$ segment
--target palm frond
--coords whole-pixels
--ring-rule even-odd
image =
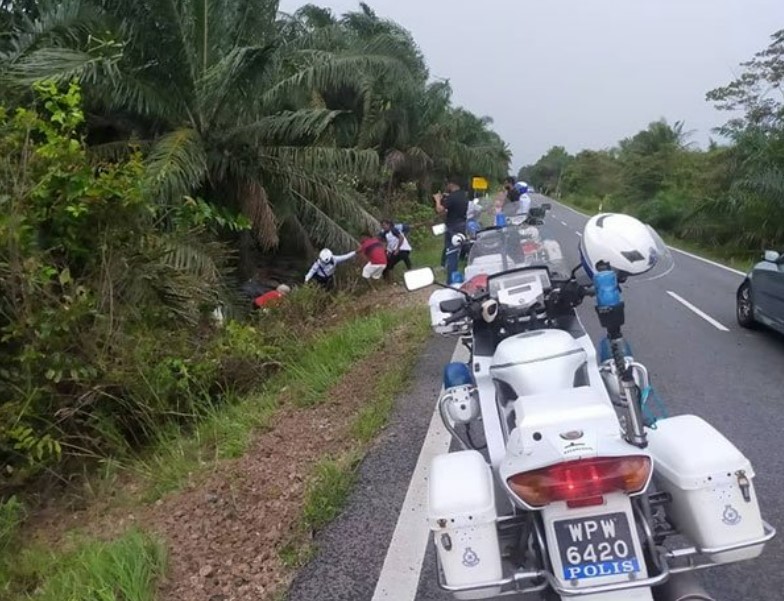
[[[147,160],[145,179],[145,186],[149,193],[168,202],[175,201],[192,192],[202,184],[207,176],[207,162],[203,140],[195,130],[190,128],[182,128],[166,134],[157,140]]]

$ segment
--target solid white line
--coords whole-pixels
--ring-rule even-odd
[[[451,436],[444,426],[436,409],[431,418],[429,427],[400,512],[398,521],[371,601],[414,601],[417,591],[425,553],[430,534],[427,521],[428,476],[432,460],[436,455],[448,452],[451,441]],[[469,357],[466,349],[459,342],[451,361],[467,361]]]
[[[666,245],[669,249],[689,257],[740,276],[745,276],[746,273],[715,261],[703,257],[683,250],[679,248],[670,245]],[[560,206],[585,217],[590,217],[590,216],[569,206],[554,200],[550,199],[551,201],[556,203]]]
[[[721,331],[727,332],[730,330],[722,324],[675,293],[668,290],[666,293],[709,323]]]
[[[735,274],[745,276],[746,273],[714,261],[705,258],[700,256],[680,249],[672,246],[667,246],[672,250],[695,259],[714,266]]]

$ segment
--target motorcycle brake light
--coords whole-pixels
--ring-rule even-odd
[[[620,457],[603,457],[571,461],[517,474],[508,478],[507,483],[512,492],[528,505],[534,507],[540,507],[556,501],[566,501],[570,507],[587,506],[601,503],[603,495],[615,492],[633,494],[641,492],[648,481],[652,465],[649,457],[636,455]]]

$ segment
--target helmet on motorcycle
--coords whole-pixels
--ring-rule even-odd
[[[451,239],[452,246],[460,246],[464,243],[465,243],[467,239],[465,235],[461,233],[460,233],[453,235]]]
[[[319,261],[324,264],[331,263],[333,260],[333,252],[329,249],[325,248],[320,251],[319,256]]]
[[[522,194],[523,194],[527,193],[528,189],[528,185],[525,181],[520,181],[515,184],[515,188]]]
[[[642,274],[652,269],[662,257],[669,253],[658,235],[651,227],[628,215],[611,213],[595,215],[586,223],[579,247],[582,266],[591,278],[600,264],[604,264],[624,276]]]

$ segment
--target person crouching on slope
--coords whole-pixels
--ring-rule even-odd
[[[312,279],[328,291],[334,289],[334,276],[337,265],[347,261],[355,257],[357,253],[353,251],[344,255],[333,255],[332,250],[324,248],[319,254],[319,256],[305,276],[306,283]]]
[[[387,260],[386,245],[378,236],[366,235],[362,239],[358,250],[368,261],[363,268],[362,275],[366,280],[380,280],[387,266]]]

